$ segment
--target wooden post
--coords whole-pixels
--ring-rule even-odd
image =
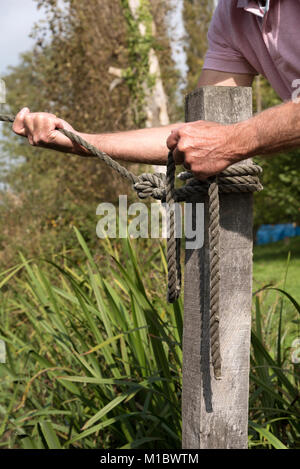
[[[204,246],[200,249],[186,250],[184,292],[183,374],[182,414],[183,418],[183,449],[238,449],[247,448],[250,338],[251,321],[252,263],[252,194],[220,194],[220,342],[222,361],[222,380],[216,380],[210,363],[209,319],[209,248],[208,244],[207,203],[205,205]],[[186,121],[207,120],[227,124],[248,119],[252,114],[252,95],[251,88],[239,87],[216,87],[208,86],[199,89],[187,96],[186,105]],[[203,198],[197,196],[192,202],[207,202],[207,196]]]

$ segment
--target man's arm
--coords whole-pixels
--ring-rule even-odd
[[[236,124],[224,125],[202,121],[192,122],[179,129],[172,132],[167,141],[168,147],[174,150],[174,154],[177,161],[184,161],[185,167],[192,170],[198,179],[203,179],[221,172],[230,165],[258,154],[263,155],[270,155],[282,151],[300,147],[300,104],[289,102],[269,109],[245,121]]]
[[[78,132],[67,122],[58,118],[52,114],[40,112],[35,113],[31,113],[28,108],[23,108],[17,115],[13,125],[14,132],[20,136],[27,137],[30,144],[36,146],[47,148],[66,153],[88,156],[89,152],[85,149],[72,141],[56,129],[65,129],[79,135],[85,140],[111,156],[112,158],[127,161],[149,164],[162,165],[166,164],[168,149],[166,145],[166,140],[172,130],[180,128],[180,123],[170,125],[156,128],[148,128],[122,132],[99,134],[89,134]]]
[[[251,87],[254,77],[253,75],[244,73],[231,73],[214,70],[208,69],[203,69],[199,78],[198,87],[210,85],[211,86],[244,86]]]
[[[80,154],[87,154],[86,150],[75,144],[57,130],[59,128],[64,128],[79,134],[86,140],[115,159],[157,165],[162,164],[166,164],[168,149],[166,145],[166,141],[171,132],[185,124],[172,124],[167,126],[155,128],[103,134],[84,134],[76,131],[66,122],[51,114],[45,113],[30,113],[29,108],[24,108],[17,116],[14,124],[13,129],[17,134],[28,138],[29,144],[50,148],[67,153]],[[250,86],[253,78],[251,75],[241,74],[233,74],[209,70],[203,70],[199,80],[199,86],[209,85],[230,86]]]

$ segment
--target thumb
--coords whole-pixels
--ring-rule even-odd
[[[74,129],[69,123],[62,119],[58,118],[56,118],[55,123],[55,128],[58,129],[63,129],[71,131],[75,133],[75,131]]]
[[[24,121],[25,116],[30,113],[30,109],[27,107],[23,107],[16,116],[12,127],[13,131],[21,135],[25,136],[25,132]]]
[[[21,109],[19,113],[20,115],[24,116],[26,114],[30,113],[30,109],[27,107],[25,107]]]

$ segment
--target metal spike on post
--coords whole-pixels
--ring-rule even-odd
[[[239,449],[247,448],[250,340],[251,321],[252,263],[252,193],[241,194],[220,194],[220,234],[219,247],[220,263],[219,316],[216,320],[219,324],[218,332],[222,363],[221,379],[214,375],[211,357],[210,334],[212,326],[210,306],[210,274],[209,229],[208,196],[192,196],[193,205],[205,202],[204,246],[200,249],[190,250],[186,249],[184,289],[183,374],[182,416],[183,420],[183,449]],[[252,95],[251,88],[239,87],[216,87],[206,86],[186,96],[186,121],[205,120],[227,124],[245,120],[252,116]]]

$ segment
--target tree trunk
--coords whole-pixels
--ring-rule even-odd
[[[154,127],[161,126],[170,124],[167,107],[167,97],[162,82],[159,62],[155,52],[152,48],[149,53],[149,75],[154,76],[156,80],[150,89],[146,83],[143,84],[145,93],[145,105],[146,121],[145,126],[149,128]],[[146,25],[141,21],[140,21],[138,12],[141,5],[141,0],[128,0],[128,4],[135,20],[140,22],[138,25],[141,36],[146,36]],[[163,166],[158,166],[154,165],[153,167],[156,172],[165,172],[166,168]],[[155,25],[153,20],[152,23],[152,35],[155,36]]]

